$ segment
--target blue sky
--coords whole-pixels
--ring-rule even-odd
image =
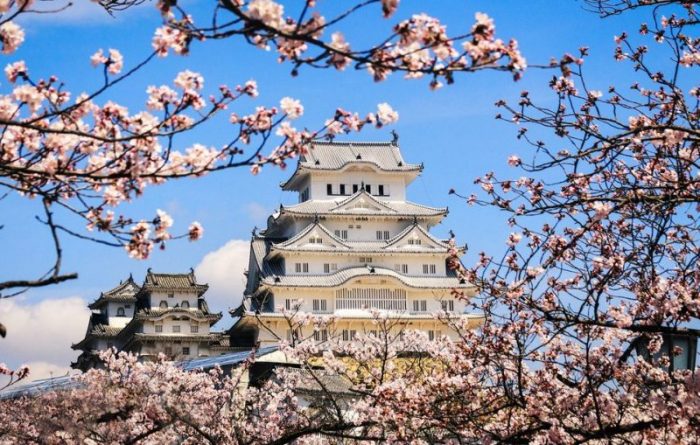
[[[453,187],[467,194],[477,191],[472,179],[488,171],[507,172],[506,159],[511,153],[526,156],[528,148],[515,139],[516,127],[494,119],[496,99],[516,100],[521,90],[529,90],[534,100],[552,100],[547,83],[553,71],[530,69],[517,84],[508,73],[486,72],[457,76],[455,84],[431,93],[425,80],[405,80],[394,74],[387,82],[375,83],[366,72],[303,69],[298,77],[289,76],[290,66],[277,64],[275,55],[231,40],[194,44],[190,56],[159,59],[101,99],[119,101],[135,111],[144,107],[146,86],[171,82],[178,71],[187,68],[204,74],[205,90],[212,91],[221,83],[232,85],[256,78],[262,95],[255,101],[244,102],[230,110],[245,113],[258,104],[275,105],[286,95],[302,100],[306,112],[296,125],[316,129],[338,106],[363,113],[375,110],[377,103],[388,102],[401,114],[396,127],[404,157],[410,162],[425,162],[424,174],[409,189],[409,199],[434,206],[450,206],[450,216],[434,231],[444,237],[451,228],[471,248],[465,261],[469,264],[480,250],[501,253],[508,230],[504,215],[494,210],[467,206],[446,192]],[[184,271],[197,266],[208,253],[216,251],[231,240],[247,240],[254,225],[264,227],[266,216],[281,203],[295,202],[295,195],[281,192],[277,184],[291,173],[265,167],[262,174],[252,177],[246,168],[150,188],[142,198],[125,208],[130,216],[149,217],[160,207],[175,217],[176,229],[184,231],[191,220],[199,220],[206,229],[202,241],[171,243],[165,251],[156,251],[148,261],[130,260],[122,250],[65,238],[65,271],[78,271],[79,280],[26,293],[15,305],[38,305],[44,300],[74,297],[90,300],[131,273],[140,280],[149,266],[158,271]],[[475,11],[485,12],[495,19],[497,34],[504,39],[515,37],[529,63],[541,63],[586,44],[592,50],[586,62],[589,88],[605,91],[613,79],[629,77],[629,66],[613,62],[613,36],[624,30],[634,32],[648,11],[604,20],[584,10],[582,2],[544,0],[520,1],[456,1],[424,2],[403,0],[396,18],[381,20],[378,8],[346,23],[344,31],[354,46],[380,39],[398,19],[422,10],[441,19],[453,34],[470,29]],[[89,90],[100,83],[100,73],[89,65],[89,57],[99,48],[117,48],[124,54],[127,67],[149,54],[152,35],[161,18],[152,6],[140,8],[113,19],[82,6],[78,10],[24,21],[27,37],[21,49],[3,61],[25,60],[33,76],[58,75],[71,91]],[[48,234],[33,220],[39,203],[14,196],[0,203],[1,244],[0,279],[30,277],[51,265]],[[230,128],[222,118],[178,141],[182,148],[193,142],[219,146],[225,142]],[[46,359],[40,354],[3,354],[4,343],[0,341],[0,361],[16,362]],[[352,138],[387,141],[391,137],[387,131],[370,130]],[[334,9],[339,3],[319,0],[320,7]],[[9,86],[2,78],[0,89],[6,95]],[[232,272],[231,280],[240,281],[239,272]],[[222,328],[231,323],[227,316],[220,323]]]

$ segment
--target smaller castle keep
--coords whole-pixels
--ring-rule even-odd
[[[174,360],[181,360],[218,355],[233,351],[229,344],[228,335],[212,331],[212,327],[221,319],[222,313],[211,313],[204,296],[209,286],[197,282],[194,271],[185,274],[154,273],[149,269],[142,285],[138,285],[131,276],[114,288],[101,294],[89,307],[92,311],[84,340],[72,345],[73,349],[82,351],[76,361],[71,364],[73,368],[85,370],[99,365],[99,352],[112,347],[137,354],[143,359],[154,358],[161,353]]]

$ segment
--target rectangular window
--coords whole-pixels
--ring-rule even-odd
[[[181,327],[178,325],[174,325],[172,328],[172,332],[175,333],[180,333],[181,331]]]
[[[163,331],[163,326],[161,325],[155,325],[155,332],[158,333],[162,333]]]
[[[174,298],[174,293],[168,293],[168,298]]]
[[[330,273],[330,264],[326,263],[324,265],[324,273]]]
[[[295,272],[298,273],[308,273],[309,271],[309,264],[307,263],[295,263]]]
[[[404,273],[402,274],[407,274],[408,272],[408,265],[406,264],[395,264],[394,269],[397,272]]]
[[[383,234],[385,240],[388,240],[390,237],[390,232],[388,231],[384,231]]]
[[[408,242],[409,245],[421,245],[422,243],[423,242],[419,239],[409,239]]]
[[[335,230],[335,234],[337,238],[338,237],[344,240],[347,240],[348,236],[348,231],[346,230]]]
[[[376,231],[376,239],[378,240],[382,240],[382,231],[378,231],[380,230]]]
[[[350,340],[354,340],[356,336],[357,332],[356,330],[350,330]]]
[[[429,264],[424,264],[423,267],[423,273],[426,274],[436,274],[436,265],[432,264],[428,265]]]
[[[454,300],[446,300],[441,302],[442,310],[445,311],[454,311]]]
[[[292,308],[292,300],[290,299],[285,299],[285,309],[287,310],[291,310]]]
[[[370,184],[366,184],[365,187],[365,191],[366,189],[367,193],[371,194],[371,186]]]
[[[353,184],[352,186],[353,194],[356,193],[359,189],[359,188],[358,184]]]
[[[414,300],[413,303],[413,311],[416,312],[423,312],[427,311],[427,300]]]
[[[188,356],[190,353],[190,348],[188,347],[183,347],[182,350],[182,354]]]
[[[372,263],[372,257],[360,257],[359,260],[360,263]]]
[[[378,195],[381,196],[385,196],[384,190],[384,186],[382,185],[378,185]]]
[[[323,330],[315,331],[313,335],[314,336],[314,340],[318,342],[324,342],[328,340],[328,331],[325,329],[321,329]]]
[[[435,264],[431,264],[430,267],[430,274],[436,274],[436,266]]]
[[[435,331],[431,330],[428,330],[428,337],[430,341],[436,340],[435,339]]]
[[[191,333],[198,333],[199,331],[199,326],[197,325],[191,325],[190,327]]]
[[[333,188],[332,184],[327,184],[327,195],[333,195]]]
[[[313,311],[319,311],[320,306],[319,301],[318,299],[313,299],[312,305]]]
[[[346,195],[346,188],[345,184],[340,184],[340,194],[342,195]]]
[[[349,341],[350,337],[349,334],[349,330],[345,329],[343,330],[342,331],[342,337],[343,341]]]
[[[169,356],[172,355],[172,347],[170,346],[165,346],[164,349],[164,353]]]
[[[301,273],[301,263],[295,263],[295,272],[297,273]]]

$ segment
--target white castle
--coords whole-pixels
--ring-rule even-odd
[[[457,335],[433,315],[440,311],[462,317],[471,317],[470,324],[477,326],[482,317],[465,315],[466,303],[453,297],[452,290],[457,288],[472,296],[475,287],[459,279],[446,265],[450,255],[448,241],[436,238],[428,232],[448,214],[448,208],[433,208],[406,200],[406,187],[421,174],[423,166],[405,162],[395,142],[312,142],[306,154],[302,155],[292,176],[280,186],[283,190],[297,192],[299,204],[282,207],[268,218],[267,229],[252,237],[246,289],[242,305],[230,313],[237,319],[230,331],[232,345],[256,344],[262,346],[276,344],[281,339],[312,337],[323,343],[333,336],[343,340],[352,340],[358,333],[371,334],[377,329],[373,323],[371,309],[384,311],[387,317],[395,319],[396,330],[413,329],[427,332],[429,338]],[[334,314],[333,328],[316,330],[311,326],[304,332],[292,332],[284,310],[321,314]]]
[[[281,207],[268,220],[266,230],[252,236],[246,288],[242,305],[230,313],[237,319],[227,333],[211,331],[222,314],[210,312],[204,296],[208,286],[197,282],[194,272],[170,274],[148,272],[141,286],[130,277],[113,289],[102,293],[89,307],[92,311],[85,338],[72,347],[82,352],[72,366],[83,370],[100,365],[98,352],[111,347],[135,353],[147,361],[162,353],[174,360],[186,360],[275,345],[282,339],[312,338],[322,343],[334,338],[348,342],[358,335],[376,333],[372,310],[381,310],[398,333],[408,330],[425,331],[430,339],[457,335],[434,315],[439,312],[448,317],[467,317],[470,326],[481,324],[482,316],[465,314],[466,301],[452,297],[453,290],[458,289],[468,296],[474,296],[474,286],[459,279],[447,264],[450,254],[449,241],[436,238],[428,232],[448,214],[447,208],[435,208],[406,201],[406,188],[422,171],[422,165],[405,163],[396,143],[312,142],[306,155],[301,156],[293,175],[280,187],[298,193],[299,204]],[[293,333],[288,319],[290,311],[334,316],[335,321],[324,330],[308,326]]]

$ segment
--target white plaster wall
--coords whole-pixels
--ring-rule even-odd
[[[315,172],[310,175],[310,184],[308,184],[310,192],[310,199],[325,200],[329,199],[334,200],[343,199],[343,196],[334,195],[330,196],[327,193],[327,184],[333,184],[333,189],[334,193],[339,193],[339,184],[346,184],[346,196],[351,195],[353,190],[353,184],[357,184],[359,188],[363,182],[370,185],[373,196],[378,193],[378,184],[384,185],[384,193],[389,196],[377,197],[381,200],[396,201],[402,201],[406,199],[406,180],[404,174],[399,174],[381,173],[368,170],[366,171],[345,171],[341,173],[337,173]]]
[[[195,309],[197,308],[197,292],[173,292],[173,298],[168,297],[169,292],[153,292],[151,295],[151,308],[158,309],[161,301],[166,301],[169,308],[173,308],[176,304],[181,306],[183,301],[187,301],[190,305],[190,308]]]

